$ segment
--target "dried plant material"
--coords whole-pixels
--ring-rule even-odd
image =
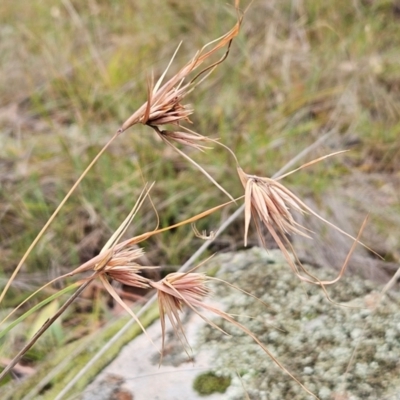
[[[37,373],[37,369],[26,365],[22,365],[18,363],[13,367],[13,371],[20,379],[23,378],[33,375]],[[0,367],[4,368],[5,367],[10,364],[12,360],[7,358],[2,357],[1,359],[0,357]]]
[[[247,247],[247,238],[251,215],[259,217],[263,224],[267,227],[269,231],[273,230],[275,233],[275,226],[279,233],[283,235],[293,233],[308,237],[301,229],[306,229],[297,223],[289,210],[292,209],[302,213],[306,212],[298,198],[280,183],[273,179],[260,177],[246,174],[241,168],[238,168],[238,175],[245,189],[245,239],[244,243]]]
[[[131,266],[135,267],[139,265],[135,261],[144,255],[144,251],[142,248],[132,247],[126,247],[117,250],[110,261],[108,263],[105,270],[111,270],[115,267],[120,266]]]
[[[186,159],[192,164],[212,182],[215,186],[229,197],[233,201],[234,201],[233,197],[219,184],[215,180],[206,170],[190,157],[173,144],[170,141],[167,136],[163,135],[157,126],[153,126],[153,128],[161,138],[164,142]],[[198,134],[195,134],[201,136],[205,140],[216,142],[216,140],[207,138]],[[196,147],[199,148],[199,144],[192,142],[192,147]]]
[[[143,267],[136,263],[136,260],[144,254],[143,250],[136,247],[136,242],[130,243],[125,243],[118,245],[118,243],[142,205],[149,193],[154,183],[149,186],[146,184],[139,197],[135,205],[131,211],[102,249],[99,255],[103,257],[100,262],[96,263],[92,268],[96,272],[91,279],[98,278],[108,292],[121,307],[125,309],[138,324],[142,330],[148,337],[151,343],[153,343],[139,319],[136,315],[121,298],[109,281],[109,277],[128,285],[140,288],[150,288],[148,284],[149,280],[139,274],[140,270],[152,267]],[[90,268],[93,264],[93,259],[92,263],[87,264],[86,268]],[[80,270],[82,266],[75,271]]]
[[[150,288],[148,282],[150,280],[141,275],[141,272],[146,269],[160,268],[159,267],[143,266],[134,261],[144,255],[143,249],[135,247],[127,247],[115,252],[115,253],[107,264],[104,269],[105,274],[112,279],[129,286],[146,289]]]
[[[67,277],[71,277],[81,273],[90,271],[94,272],[91,276],[76,283],[82,287],[97,278],[102,282],[105,288],[118,303],[127,310],[143,329],[142,325],[131,310],[125,304],[111,285],[108,280],[109,276],[132,286],[136,285],[141,288],[146,287],[146,282],[145,278],[138,274],[139,265],[134,261],[143,255],[143,251],[134,246],[137,242],[117,244],[118,243],[142,205],[153,185],[145,185],[134,207],[116,231],[107,242],[98,255],[72,271],[56,278],[44,285],[29,296],[9,313],[0,323],[0,326],[23,305],[40,291],[55,282]],[[142,269],[147,267],[140,267]]]
[[[196,237],[197,237],[204,240],[212,240],[215,238],[216,234],[214,231],[210,231],[210,233],[211,234],[207,235],[207,231],[204,230],[200,233],[197,228],[195,224],[192,224],[192,229]]]
[[[227,202],[211,208],[196,215],[185,220],[172,225],[142,234],[126,240],[118,244],[116,248],[122,247],[133,244],[137,244],[151,237],[160,233],[165,232],[178,227],[183,226],[190,223],[193,223],[221,209],[226,206],[242,198],[238,198]]]
[[[162,349],[164,349],[165,339],[165,315],[169,319],[175,332],[182,343],[185,349],[189,346],[186,338],[179,314],[182,310],[184,304],[190,305],[191,308],[200,306],[202,298],[209,294],[209,289],[205,286],[206,277],[204,274],[196,273],[172,273],[167,275],[164,279],[158,282],[150,282],[151,286],[158,290],[158,299],[160,315],[160,319],[162,330]]]
[[[182,310],[184,305],[189,307],[207,323],[227,335],[220,327],[202,314],[199,310],[201,308],[214,314],[224,319],[250,336],[275,363],[280,369],[286,373],[301,386],[304,390],[315,398],[317,398],[314,394],[298,381],[298,379],[286,369],[249,329],[235,320],[232,316],[202,301],[210,292],[206,284],[209,279],[205,274],[189,272],[190,273],[181,273],[177,272],[168,275],[162,280],[158,282],[151,282],[151,284],[157,291],[161,325],[162,331],[162,355],[165,344],[165,336],[166,332],[165,323],[165,316],[168,317],[175,332],[185,348],[186,351],[188,344],[179,314]]]
[[[182,104],[183,99],[218,65],[227,57],[232,40],[238,35],[243,16],[239,14],[238,0],[235,5],[238,12],[238,21],[231,30],[219,38],[207,44],[182,68],[171,78],[163,84],[162,83],[179,47],[174,54],[167,68],[156,83],[151,79],[148,86],[148,100],[134,113],[124,122],[118,132],[121,133],[130,127],[138,123],[153,126],[158,126],[168,124],[178,125],[183,121],[190,122],[189,117],[193,112],[193,109]],[[206,67],[187,83],[184,82],[186,78],[209,58],[220,49],[225,47],[228,49],[220,60]],[[205,74],[201,80],[197,79]],[[211,50],[206,50],[211,46]]]
[[[147,288],[148,280],[142,276],[138,274],[137,268],[139,268],[135,260],[143,255],[144,251],[136,247],[136,245],[157,234],[194,222],[211,214],[232,203],[232,201],[227,202],[209,209],[183,221],[177,223],[173,225],[151,231],[119,242],[149,193],[153,185],[146,185],[139,197],[134,207],[116,231],[107,242],[99,254],[68,273],[58,277],[47,283],[35,291],[17,306],[0,322],[0,326],[5,322],[28,301],[45,288],[60,280],[78,275],[87,272],[94,271],[95,274],[71,286],[79,285],[89,280],[93,280],[97,277],[103,278],[106,274],[106,279],[100,279],[108,291],[109,285],[108,278],[110,277],[128,285],[143,288]],[[140,269],[159,268],[152,266],[140,266]],[[118,296],[113,288],[112,296]],[[25,313],[21,320],[30,314]],[[44,305],[48,303],[42,302]]]
[[[115,289],[104,275],[104,274],[101,275],[99,275],[99,278],[102,283],[104,287],[107,291],[122,308],[136,321],[142,330],[149,339],[152,344],[153,342],[147,333],[147,332],[137,316],[136,315],[121,298]]]
[[[194,112],[190,106],[182,104],[183,99],[199,85],[218,65],[224,61],[228,54],[232,40],[238,35],[243,16],[239,13],[239,2],[235,1],[235,5],[238,16],[237,22],[231,30],[221,37],[207,44],[182,68],[171,78],[163,84],[164,79],[171,64],[179,48],[175,52],[167,68],[155,84],[152,77],[148,85],[148,100],[134,113],[126,120],[118,131],[118,135],[133,125],[140,123],[152,127],[162,139],[197,168],[216,186],[232,200],[233,198],[208,172],[188,156],[171,143],[170,140],[193,147],[199,150],[204,150],[208,147],[198,142],[206,142],[207,138],[189,130],[185,132],[178,130],[159,130],[160,126],[169,124],[179,126],[184,122],[191,123],[189,116]],[[226,47],[225,54],[217,61],[212,63],[204,68],[193,78],[185,83],[189,75],[219,50]]]
[[[307,163],[292,171],[275,179],[246,174],[240,167],[237,168],[238,174],[242,184],[245,189],[245,226],[244,243],[247,247],[247,238],[251,217],[253,217],[259,235],[262,240],[260,221],[266,227],[281,250],[294,273],[303,281],[323,286],[332,284],[338,281],[344,273],[349,261],[350,257],[354,251],[356,244],[360,244],[375,253],[374,251],[359,241],[362,232],[366,223],[366,219],[363,223],[357,238],[355,238],[320,216],[311,209],[302,201],[288,189],[278,181],[294,172],[306,167],[314,164],[326,158],[344,152],[340,151],[319,158]],[[287,236],[291,234],[297,234],[309,238],[311,238],[305,231],[311,232],[295,221],[292,215],[293,210],[303,214],[307,213],[315,216],[319,219],[354,241],[352,248],[349,252],[337,278],[332,281],[321,281],[306,270],[298,259]],[[288,249],[292,250],[295,260],[290,254]],[[298,268],[308,276],[306,277],[300,273]]]
[[[228,314],[204,302],[204,298],[211,294],[207,284],[210,279],[205,274],[190,272],[186,273],[180,272],[170,274],[160,281],[155,282],[141,274],[145,270],[159,267],[140,265],[139,259],[145,252],[136,245],[152,236],[197,220],[218,210],[231,202],[220,205],[179,223],[159,229],[157,221],[157,227],[152,231],[121,241],[130,224],[148,195],[151,187],[146,185],[135,206],[98,255],[69,273],[55,279],[44,287],[62,278],[69,277],[85,272],[91,272],[91,275],[74,284],[80,288],[57,312],[58,304],[55,300],[42,313],[47,320],[35,335],[33,340],[18,354],[19,358],[61,314],[71,303],[93,280],[98,279],[110,294],[132,317],[146,333],[138,317],[124,302],[112,284],[112,279],[136,288],[157,290],[162,330],[162,348],[165,344],[166,316],[169,320],[185,348],[189,346],[182,323],[180,313],[185,306],[189,307],[214,328],[224,331],[200,312],[201,309],[211,312],[227,321],[250,336],[277,365],[314,397],[269,351],[250,330],[235,320],[232,314]],[[304,281],[320,285],[324,291],[324,286],[337,282],[343,274],[354,250],[359,241],[366,222],[365,220],[356,239],[350,236],[315,213],[279,181],[288,174],[272,179],[245,174],[238,166],[238,173],[245,190],[245,244],[246,246],[251,216],[255,221],[257,229],[261,235],[261,224],[265,225],[277,243],[296,275]],[[25,254],[0,296],[1,301],[29,253],[72,192],[101,155],[117,136],[135,124],[143,124],[152,128],[166,144],[172,147],[201,171],[214,184],[234,201],[231,195],[219,185],[208,172],[178,148],[182,145],[201,151],[209,149],[207,145],[217,141],[192,131],[181,124],[191,124],[190,116],[194,113],[194,109],[186,102],[186,98],[228,56],[232,41],[238,34],[242,20],[242,15],[239,11],[237,0],[235,4],[238,15],[236,24],[228,33],[204,46],[187,64],[167,81],[166,77],[178,51],[178,47],[164,72],[157,81],[151,76],[148,82],[147,101],[125,121],[113,137],[100,152],[78,180]],[[293,216],[293,211],[303,214],[312,214],[354,240],[348,255],[337,278],[331,281],[321,281],[304,269],[296,255],[294,261],[289,252],[292,247],[287,235],[300,235],[310,239],[310,231],[296,221]],[[215,233],[199,232],[193,224],[194,235],[205,240],[214,239]],[[399,270],[382,293],[384,294],[399,275]],[[304,165],[300,169],[313,164],[329,156],[325,156]],[[220,144],[231,152],[237,163],[236,155],[226,145]],[[66,293],[66,289],[62,289],[57,296]],[[32,297],[32,294],[17,308],[13,312]],[[173,125],[168,129],[162,129],[166,125]],[[239,288],[235,288],[249,295],[255,297]],[[16,357],[10,364],[18,362]]]
[[[266,227],[281,250],[294,273],[301,279],[310,283],[315,283],[314,281],[304,277],[300,274],[296,265],[287,248],[292,248],[286,235],[295,233],[309,238],[301,229],[306,230],[303,226],[297,224],[290,212],[290,207],[295,210],[301,213],[307,212],[300,201],[295,195],[274,179],[268,178],[263,178],[253,175],[247,175],[239,166],[237,170],[240,179],[245,189],[245,228],[244,245],[247,246],[247,241],[248,231],[251,219],[253,217],[259,236],[262,240],[260,221]]]
[[[135,268],[124,266],[117,266],[110,269],[105,268],[106,275],[114,280],[119,282],[125,285],[133,287],[146,289],[150,288],[148,282],[150,280],[140,275],[141,271],[149,267],[145,267],[139,266]]]
[[[193,131],[186,132],[176,131],[163,130],[157,132],[163,140],[164,139],[171,140],[183,145],[191,147],[201,151],[203,151],[211,148],[206,146],[200,143],[214,141]]]

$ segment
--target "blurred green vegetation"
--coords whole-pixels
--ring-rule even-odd
[[[219,139],[235,152],[245,172],[269,177],[301,151],[328,131],[333,133],[307,160],[345,148],[352,149],[350,153],[329,159],[284,180],[299,195],[311,197],[322,209],[326,192],[333,188],[345,199],[340,189],[355,181],[371,184],[377,199],[385,198],[384,206],[373,198],[362,198],[355,208],[372,214],[374,234],[365,241],[395,262],[400,259],[399,238],[395,234],[399,222],[400,104],[400,63],[398,38],[400,34],[400,3],[390,0],[321,2],[316,0],[270,2],[255,0],[246,14],[240,35],[234,42],[228,58],[188,99],[195,109],[192,130]],[[46,0],[0,2],[0,252],[2,263],[0,282],[2,287],[27,248],[75,180],[125,119],[146,101],[147,79],[153,72],[156,78],[163,72],[178,44],[183,42],[171,68],[172,75],[205,44],[227,32],[235,22],[235,11],[225,0],[194,2],[180,0],[92,1],[63,0],[56,3]],[[96,255],[133,206],[145,182],[157,181],[150,195],[158,212],[161,226],[177,222],[225,201],[226,197],[198,171],[160,142],[149,128],[137,125],[121,135],[99,161],[64,208],[27,261],[3,304],[3,313],[36,287]],[[153,238],[143,244],[153,265],[181,265],[202,243],[186,227]],[[186,150],[234,196],[240,196],[242,191],[231,156],[222,148],[216,147],[204,154]],[[242,222],[238,221],[217,240],[211,251],[242,247]],[[132,236],[155,228],[157,219],[152,206],[146,203],[128,232]],[[198,229],[215,230],[236,206],[232,206],[198,223]],[[107,308],[103,305],[98,320],[105,318]],[[258,243],[254,234],[250,243]]]

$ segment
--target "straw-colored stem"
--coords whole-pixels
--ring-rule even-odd
[[[100,151],[92,161],[74,184],[43,227],[31,244],[20,261],[4,288],[0,296],[0,304],[16,276],[33,249],[39,241],[47,229],[53,221],[61,209],[77,187],[93,166],[97,162],[100,157],[119,134],[117,131],[113,136]]]
[[[77,382],[81,377],[85,375],[102,356],[134,325],[136,321],[130,318],[129,320],[120,331],[116,333],[98,353],[92,357],[82,369],[74,376],[57,396],[54,400],[61,400]],[[219,236],[221,234],[244,212],[244,203],[232,214],[226,219],[215,234],[212,240],[205,241],[187,261],[182,266],[179,270],[179,272],[184,272],[189,270],[195,262]],[[332,132],[329,132],[322,136],[315,142],[298,154],[278,171],[273,177],[278,176],[286,171],[299,160],[317,147],[322,143],[330,136]],[[136,314],[139,319],[157,300],[157,294],[154,294]]]
[[[89,280],[81,285],[78,289],[51,318],[48,319],[36,333],[32,338],[20,351],[11,361],[4,369],[0,374],[0,381],[4,378],[7,373],[19,362],[24,355],[36,342],[42,335],[58,318],[69,306],[83,291],[86,287],[90,284],[91,280]]]

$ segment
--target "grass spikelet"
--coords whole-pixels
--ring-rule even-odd
[[[312,165],[328,157],[339,154],[345,151],[339,151],[313,160],[290,172],[275,179],[246,174],[238,165],[237,169],[238,175],[245,190],[245,222],[244,245],[247,246],[247,240],[249,227],[252,216],[259,236],[263,240],[261,229],[260,222],[265,226],[281,250],[292,270],[303,281],[323,286],[335,283],[344,273],[349,261],[349,259],[354,250],[354,245],[351,249],[340,271],[338,278],[331,281],[321,281],[306,270],[298,258],[288,238],[288,235],[297,234],[311,239],[311,236],[304,231],[311,232],[303,226],[297,223],[293,217],[292,212],[295,211],[301,214],[311,214],[341,233],[355,241],[355,244],[360,244],[369,250],[376,254],[374,251],[359,241],[361,233],[365,226],[366,219],[361,227],[359,235],[355,238],[320,216],[309,207],[298,197],[278,181],[284,177],[304,168]],[[290,254],[288,249],[292,250],[295,260],[295,262]],[[306,277],[299,272],[299,268],[308,276]]]
[[[232,29],[224,35],[217,39],[208,43],[199,51],[194,56],[189,62],[167,81],[163,85],[163,81],[172,62],[179,48],[175,52],[168,66],[155,85],[152,78],[149,82],[148,87],[148,98],[146,102],[124,122],[119,130],[120,134],[130,127],[138,123],[150,126],[157,126],[169,124],[178,125],[182,122],[190,122],[189,117],[193,112],[192,108],[182,104],[184,98],[216,68],[225,59],[229,52],[231,41],[238,35],[243,16],[239,14],[238,3],[236,3],[236,8],[238,12],[238,20]],[[207,66],[188,82],[184,83],[188,76],[198,68],[219,50],[226,47],[226,52],[219,60]]]
[[[211,140],[206,137],[201,135],[193,132],[187,132],[175,131],[163,130],[158,132],[162,139],[166,138],[167,140],[171,140],[183,145],[191,147],[201,151],[211,148],[200,143],[208,142]]]
[[[247,246],[247,238],[251,215],[257,216],[268,229],[275,232],[275,226],[279,233],[284,235],[293,233],[308,237],[301,229],[306,229],[295,222],[290,210],[291,209],[304,214],[306,211],[301,205],[301,203],[297,197],[280,183],[273,179],[260,177],[246,174],[241,168],[238,168],[238,175],[245,189],[245,246]]]
[[[184,347],[187,348],[188,343],[179,314],[185,305],[191,309],[204,320],[208,324],[226,334],[222,329],[199,311],[199,309],[203,309],[212,313],[224,319],[251,337],[274,362],[277,366],[294,380],[308,393],[315,398],[317,398],[312,392],[299,382],[297,378],[278,361],[274,356],[248,328],[238,322],[230,315],[204,302],[204,298],[211,292],[206,285],[209,279],[205,274],[189,272],[190,273],[178,273],[168,274],[164,279],[158,282],[152,282],[151,284],[157,291],[161,325],[162,329],[162,348],[164,350],[166,329],[165,324],[165,317],[168,317],[174,330]]]

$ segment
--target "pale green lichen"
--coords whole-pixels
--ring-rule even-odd
[[[376,295],[380,289],[376,284],[349,274],[328,289],[329,295],[334,301],[348,306],[344,307],[330,303],[319,287],[302,284],[289,269],[279,252],[273,251],[269,253],[255,248],[244,252],[222,255],[212,261],[220,266],[218,277],[226,280],[255,295],[268,304],[268,308],[246,295],[239,293],[219,284],[214,287],[214,297],[224,301],[228,313],[243,315],[238,320],[248,327],[289,370],[306,386],[322,399],[332,399],[336,395],[343,395],[352,400],[362,399],[399,398],[400,392],[400,297],[394,294],[385,297],[375,312],[370,305],[377,301]],[[232,374],[232,384],[225,395],[225,399],[243,399],[243,385],[250,399],[266,399],[271,400],[288,398],[295,400],[311,398],[292,379],[278,368],[254,342],[240,330],[223,321],[218,321],[219,325],[233,336],[229,337],[208,326],[201,332],[203,345],[215,351],[215,371],[219,374]],[[331,279],[335,274],[329,270],[308,268],[311,272],[322,279]],[[243,371],[240,381],[235,375],[238,370]],[[354,357],[348,369],[354,351]]]

